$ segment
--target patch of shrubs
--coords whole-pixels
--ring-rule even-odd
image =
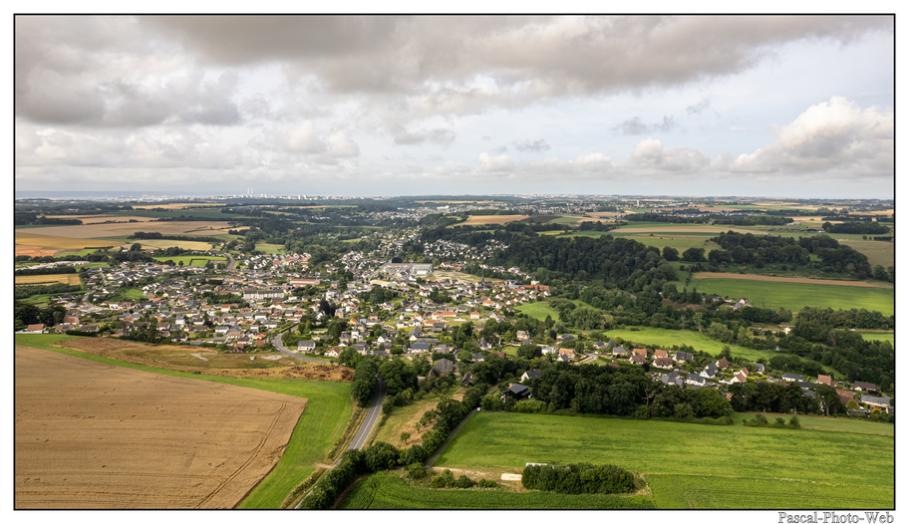
[[[467,489],[475,487],[486,488],[497,488],[498,484],[494,481],[487,479],[483,479],[475,481],[464,475],[455,478],[451,471],[446,469],[444,472],[432,478],[431,482],[431,486],[435,488],[452,488]]]
[[[777,417],[772,426],[766,416],[761,413],[757,413],[752,419],[745,419],[742,421],[744,425],[754,427],[771,427],[795,429],[800,429],[800,422],[798,416],[794,415],[789,419],[788,424],[783,417]]]
[[[627,470],[611,464],[597,465],[584,463],[561,465],[528,465],[523,469],[522,482],[524,488],[568,494],[596,493],[603,494],[634,492],[637,488],[637,483],[633,474]]]

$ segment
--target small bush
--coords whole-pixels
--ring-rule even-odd
[[[478,481],[477,486],[481,488],[498,488],[498,484],[495,481],[487,479],[482,479]]]
[[[445,470],[444,472],[432,478],[431,486],[435,488],[442,488],[454,486],[455,480],[450,470]]]
[[[476,484],[474,481],[465,475],[460,475],[454,483],[454,487],[459,488],[465,489],[474,487]]]
[[[793,429],[797,429],[801,428],[799,419],[797,415],[794,415],[790,418],[789,423],[789,427]]]
[[[410,463],[405,469],[407,476],[412,480],[416,480],[421,479],[426,477],[427,473],[425,468],[419,463]]]

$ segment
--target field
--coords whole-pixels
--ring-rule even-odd
[[[42,227],[38,228],[21,228],[15,230],[15,255],[42,256],[50,256],[72,252],[80,252],[89,248],[116,247],[122,245],[122,242],[103,239],[77,238],[72,238],[42,234],[36,234],[32,231],[42,231],[48,228]],[[54,226],[58,227],[95,227],[93,226]]]
[[[439,459],[435,466],[499,472],[520,472],[527,462],[575,462],[612,463],[642,474],[650,487],[654,504],[659,508],[741,508],[762,509],[795,507],[812,508],[881,508],[894,506],[894,437],[855,430],[865,424],[878,424],[866,421],[838,419],[824,430],[806,429],[797,430],[746,427],[742,425],[720,426],[676,422],[554,415],[480,412],[470,419]]]
[[[74,239],[93,239],[117,237],[127,237],[138,231],[194,236],[208,236],[227,232],[231,227],[227,221],[152,221],[137,223],[115,223],[37,227],[17,230],[17,238],[21,231],[29,234]]]
[[[211,383],[125,369],[19,345],[16,349],[16,508],[231,508],[272,468],[305,407],[303,399],[224,384]]]
[[[146,250],[153,250],[162,249],[170,247],[177,247],[183,249],[197,251],[208,251],[213,247],[209,242],[185,240],[167,239],[124,239],[124,243],[138,243]]]
[[[892,332],[860,332],[861,336],[866,340],[873,341],[881,341],[888,342],[895,347],[895,334]]]
[[[866,255],[870,264],[873,266],[879,265],[886,268],[895,266],[895,247],[893,242],[889,242],[870,240],[863,240],[859,238],[838,239],[841,242]]]
[[[26,284],[58,284],[78,285],[81,283],[80,278],[78,273],[64,273],[60,274],[26,275],[15,275],[15,284],[19,285]]]
[[[544,301],[534,302],[519,305],[515,309],[537,320],[545,320],[546,316],[550,316],[554,321],[558,321],[560,318],[558,311],[553,308],[548,302]]]
[[[282,253],[286,247],[281,244],[275,244],[262,242],[258,242],[255,246],[255,250],[268,254],[275,254]]]
[[[641,327],[636,330],[630,329],[615,329],[606,331],[605,334],[610,337],[617,337],[627,341],[645,345],[655,345],[667,348],[677,345],[689,345],[700,351],[717,356],[724,346],[729,346],[732,355],[754,361],[772,356],[773,352],[749,348],[733,344],[727,344],[708,337],[700,332],[688,330],[677,330],[649,327]]]
[[[392,412],[383,419],[373,441],[383,441],[399,447],[404,447],[420,443],[422,435],[430,430],[432,425],[425,427],[421,430],[417,429],[417,425],[423,414],[435,408],[444,395],[433,395],[405,406],[396,407]],[[405,442],[400,441],[400,435],[404,432],[410,433],[410,438]]]
[[[57,219],[78,219],[84,224],[93,224],[109,222],[128,222],[132,221],[137,222],[146,222],[154,220],[154,218],[148,217],[129,215],[46,215],[46,218]]]
[[[568,509],[615,509],[622,508],[641,509],[654,507],[649,497],[613,495],[566,495],[544,492],[518,492],[501,489],[435,489],[421,485],[413,485],[393,473],[378,473],[358,482],[340,505],[344,509]]]
[[[693,274],[693,278],[698,280],[725,279],[744,280],[777,283],[787,283],[817,285],[825,285],[870,288],[877,288],[892,289],[892,285],[885,282],[877,281],[840,280],[828,279],[821,279],[802,277],[790,277],[753,274],[728,273],[720,272],[699,272]]]
[[[738,278],[715,278],[703,279],[693,278],[689,285],[701,292],[712,293],[732,299],[746,298],[756,306],[776,309],[782,307],[796,312],[804,307],[817,307],[839,309],[861,308],[881,312],[886,315],[894,314],[894,294],[892,288],[876,288],[771,281],[766,277],[759,280],[745,280]]]
[[[133,205],[132,208],[141,210],[152,209],[158,209],[179,210],[191,208],[214,207],[219,207],[225,205],[221,203],[195,202],[184,202],[182,203],[170,203],[148,204],[141,204]]]
[[[527,219],[528,215],[513,214],[515,215],[470,215],[465,222],[460,223],[455,225],[473,226],[478,225],[501,224]]]
[[[161,257],[155,257],[155,260],[163,262],[172,261],[179,266],[182,261],[182,265],[193,267],[206,267],[211,261],[222,262],[227,258],[220,256],[194,255],[179,255],[181,256]]]
[[[251,508],[277,508],[292,489],[315,470],[317,464],[325,461],[328,454],[342,435],[352,415],[351,386],[346,382],[324,381],[277,378],[251,378],[226,375],[199,374],[130,362],[64,347],[67,342],[78,338],[61,335],[15,335],[16,344],[39,348],[102,363],[158,373],[174,377],[188,378],[253,388],[307,399],[307,407],[295,428],[280,460],[271,472],[244,498],[238,507]]]

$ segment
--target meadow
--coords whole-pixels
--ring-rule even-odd
[[[554,321],[558,321],[560,318],[558,311],[553,308],[548,302],[544,301],[532,302],[519,305],[515,309],[522,313],[523,313],[536,320],[544,320],[549,315]]]
[[[861,336],[866,340],[871,341],[877,341],[888,342],[895,347],[895,334],[892,332],[860,332]]]
[[[285,248],[284,244],[275,244],[263,242],[259,242],[255,244],[255,249],[263,253],[270,254],[274,254],[283,253]]]
[[[502,489],[434,489],[424,485],[413,485],[394,473],[379,473],[370,476],[354,485],[350,493],[338,506],[343,509],[581,509],[644,509],[653,507],[650,497],[629,495],[567,495],[545,492],[519,492]]]
[[[15,344],[53,351],[71,356],[108,364],[173,376],[224,383],[282,393],[308,399],[307,405],[295,428],[280,460],[267,476],[242,500],[238,507],[245,508],[279,508],[284,499],[295,486],[314,472],[317,464],[323,461],[341,437],[352,416],[351,385],[346,382],[319,381],[279,378],[252,378],[187,372],[128,362],[62,347],[60,342],[75,338],[64,335],[21,335],[15,335]]]
[[[770,427],[720,426],[678,422],[561,415],[480,412],[471,417],[434,466],[494,472],[520,472],[527,462],[586,462],[615,464],[643,475],[651,490],[653,503],[659,508],[739,508],[762,509],[790,507],[817,508],[881,508],[894,506],[894,439],[890,436],[849,431],[859,424],[879,424],[866,421],[835,419],[839,424],[827,429],[779,429]]]
[[[711,293],[733,299],[747,298],[755,306],[775,309],[784,308],[797,312],[804,307],[814,307],[840,309],[862,308],[890,315],[894,312],[894,294],[892,288],[871,288],[836,285],[714,278],[706,279],[699,279],[695,276],[688,286],[704,293]]]
[[[699,332],[690,330],[677,330],[642,326],[637,328],[612,329],[605,332],[606,336],[620,338],[627,342],[631,342],[646,345],[654,345],[666,348],[681,345],[687,345],[693,347],[697,350],[713,355],[719,355],[725,345],[729,347],[732,355],[754,361],[762,358],[767,359],[773,356],[774,352],[749,348],[733,344],[728,344],[711,338]]]

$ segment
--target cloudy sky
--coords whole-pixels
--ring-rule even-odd
[[[496,193],[581,193],[893,198],[893,29],[891,17],[223,17],[20,17],[16,17],[16,190],[128,190],[223,194],[245,192],[366,195]]]

